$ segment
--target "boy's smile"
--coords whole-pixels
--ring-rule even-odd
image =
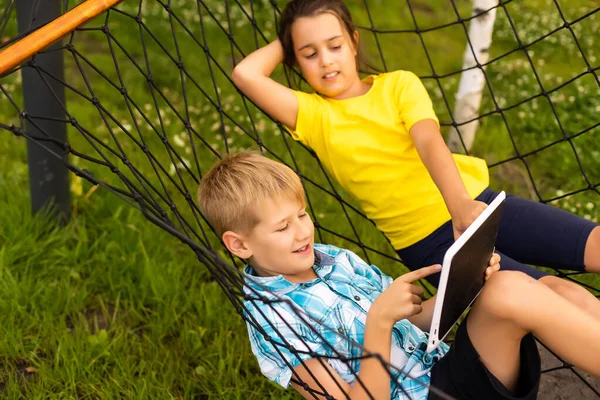
[[[259,276],[275,276],[282,275],[292,283],[296,283],[311,280],[317,277],[313,269],[314,261],[314,226],[310,217],[305,210],[305,205],[285,198],[280,198],[276,201],[269,199],[259,203],[256,211],[260,217],[260,221],[249,234],[243,235],[244,246],[249,250],[249,262]]]

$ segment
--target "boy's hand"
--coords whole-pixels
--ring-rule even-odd
[[[500,262],[501,258],[499,254],[494,252],[489,262],[489,265],[485,273],[485,280],[487,281],[492,274],[496,272],[500,269]]]
[[[399,320],[408,318],[414,315],[419,314],[422,310],[422,301],[421,297],[424,292],[423,288],[413,283],[430,275],[441,271],[441,265],[434,265],[422,268],[403,275],[394,280],[390,286],[373,302],[369,314],[379,319],[383,327],[391,327]]]

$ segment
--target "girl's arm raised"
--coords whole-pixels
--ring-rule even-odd
[[[410,129],[410,134],[420,157],[443,197],[452,219],[455,239],[460,235],[487,206],[485,203],[471,199],[462,180],[457,167],[449,149],[446,145],[435,121],[429,119],[416,122]]]
[[[233,80],[240,90],[268,114],[291,129],[295,130],[298,111],[298,100],[291,89],[274,81],[270,76],[274,70],[283,60],[283,49],[279,40],[275,40],[269,44],[255,51],[242,60],[234,69],[232,75]]]

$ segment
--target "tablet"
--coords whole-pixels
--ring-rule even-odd
[[[506,196],[504,192],[501,192],[464,232],[447,251],[443,260],[442,269],[435,303],[430,332],[427,352],[433,351],[446,336],[457,321],[473,302],[482,289],[485,282],[485,273],[494,250],[497,235],[501,216]]]

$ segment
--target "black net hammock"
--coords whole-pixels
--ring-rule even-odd
[[[311,150],[292,139],[282,126],[268,117],[239,92],[231,81],[231,69],[247,54],[274,39],[278,20],[284,0],[126,0],[68,34],[61,42],[35,55],[17,68],[0,76],[0,132],[25,138],[73,171],[73,181],[104,188],[139,210],[153,223],[188,245],[229,298],[236,312],[263,335],[265,327],[244,313],[243,298],[255,303],[265,300],[259,291],[245,290],[240,261],[228,254],[196,205],[196,188],[205,171],[224,154],[252,147],[290,166],[301,178],[306,189],[308,209],[316,228],[316,241],[348,248],[395,277],[405,271],[386,238],[374,227],[352,199],[338,187]],[[419,75],[430,93],[445,136],[452,128],[458,132],[476,119],[480,130],[469,153],[485,158],[490,168],[491,187],[552,204],[595,221],[599,218],[600,148],[599,9],[596,1],[502,0],[489,8],[474,8],[470,1],[348,0],[371,66],[380,71],[407,69]],[[459,122],[453,113],[460,77],[468,68],[483,71],[484,83],[478,118]],[[469,28],[476,17],[485,17],[493,11],[497,14],[487,63],[462,68],[464,51],[470,49]],[[63,119],[25,112],[20,87],[26,73],[40,80],[53,100],[51,106],[62,111]],[[544,374],[560,370],[574,380],[579,380],[590,397],[600,397],[597,382],[545,350]],[[27,34],[16,31],[16,0],[8,0],[0,10],[0,51]],[[550,272],[581,284],[599,298],[600,278],[586,274],[558,270]],[[290,348],[288,338],[276,331],[268,339],[276,349],[287,349],[297,356],[306,350]],[[43,56],[57,52],[63,53],[64,73],[43,66]],[[56,124],[67,124],[69,141],[56,140],[51,131]],[[44,24],[36,17],[37,1],[29,16],[29,32]],[[358,360],[345,358],[331,347],[331,353],[352,368]],[[274,77],[285,84],[296,78],[277,70]],[[83,2],[61,1],[65,13]],[[311,391],[315,397],[325,394],[322,387]],[[296,316],[308,321],[310,317],[300,312]],[[378,356],[364,352],[359,358]],[[466,151],[463,140],[459,150]]]

